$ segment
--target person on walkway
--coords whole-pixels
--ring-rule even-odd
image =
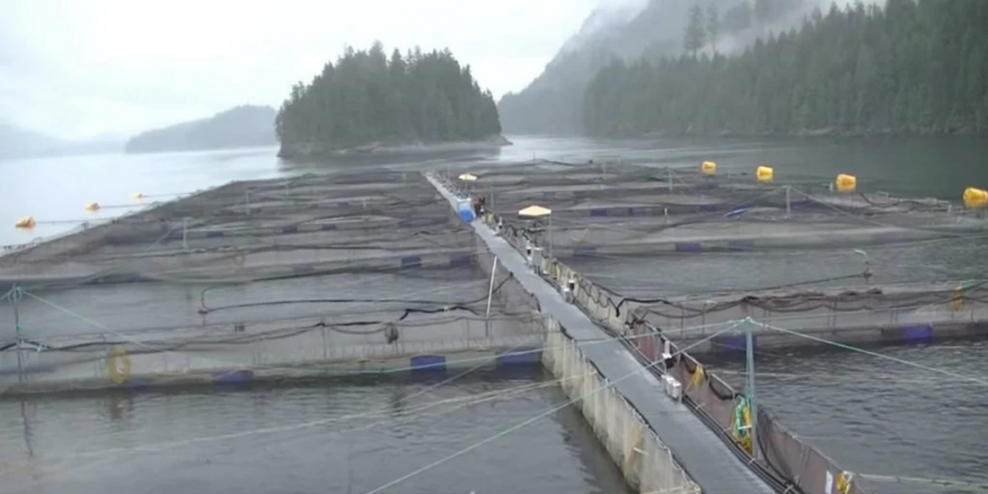
[[[473,199],[473,208],[475,213],[475,217],[480,218],[485,212],[485,207],[486,201],[483,196],[475,196]]]

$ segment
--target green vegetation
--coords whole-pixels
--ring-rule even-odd
[[[614,59],[632,61],[642,58],[653,60],[684,53],[684,33],[689,29],[694,43],[699,43],[697,54],[707,45],[715,52],[733,46],[746,46],[771,27],[787,26],[798,23],[802,14],[807,14],[819,0],[647,0],[641,9],[625,9],[603,5],[588,17],[579,31],[568,40],[537,78],[521,91],[504,95],[498,105],[501,122],[506,132],[521,134],[583,134],[584,98],[587,84],[600,70],[606,70]],[[693,27],[688,26],[691,18],[697,20]],[[612,2],[618,4],[633,4],[641,2]]]
[[[469,66],[463,68],[447,50],[423,54],[418,50],[403,57],[397,49],[388,60],[380,43],[375,43],[369,51],[358,51],[348,48],[335,64],[327,63],[322,72],[309,84],[297,83],[276,117],[276,131],[282,145],[281,155],[310,154],[377,143],[394,144],[475,141],[498,136],[501,130],[496,106],[489,91],[482,91],[472,75]]]
[[[716,4],[712,4],[708,7],[707,14],[707,21],[706,32],[712,49],[715,54],[717,53],[717,42],[721,27],[720,26],[720,18]]]
[[[707,34],[704,25],[704,17],[702,8],[698,5],[694,5],[690,11],[690,16],[684,39],[684,50],[692,56],[696,57],[697,52],[706,45],[706,38]]]
[[[826,16],[815,10],[798,32],[794,29],[762,41],[735,57],[695,55],[697,40],[705,37],[699,28],[703,19],[694,10],[683,42],[687,55],[652,62],[643,60],[630,64],[616,61],[596,75],[586,88],[583,117],[586,130],[593,135],[639,135],[651,133],[845,133],[916,133],[927,134],[966,133],[988,135],[988,0],[888,0],[886,7],[857,5],[841,10],[833,5]],[[765,0],[760,0],[748,12],[748,6],[730,10],[722,21],[729,31],[763,15]]]

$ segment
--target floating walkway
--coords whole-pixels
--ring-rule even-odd
[[[574,305],[569,303],[549,284],[530,269],[522,255],[487,226],[479,221],[472,224],[474,230],[503,267],[510,271],[523,287],[537,299],[542,313],[555,319],[570,338],[579,344],[612,338],[612,342],[581,346],[583,354],[605,378],[612,380],[631,375],[633,377],[614,382],[613,388],[627,400],[647,422],[665,445],[673,451],[673,456],[691,478],[708,494],[772,493],[776,491],[758,476],[722,442],[720,438],[684,405],[667,396],[659,380],[630,353],[618,339],[614,339]],[[456,209],[458,198],[432,177],[428,179]]]

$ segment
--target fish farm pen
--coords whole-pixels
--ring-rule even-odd
[[[3,335],[3,350],[18,346],[36,351],[0,352],[0,378],[9,390],[97,388],[122,382],[129,386],[310,376],[398,367],[442,365],[447,354],[470,362],[497,350],[539,346],[535,315],[505,304],[507,278],[492,279],[479,268],[475,238],[420,174],[373,169],[279,180],[235,182],[0,257],[0,281],[6,294],[0,308],[0,319],[16,324],[16,333]]]
[[[751,175],[719,176],[702,168],[672,169],[646,164],[533,162],[525,166],[472,168],[475,179],[466,183],[451,176],[443,182],[452,189],[485,197],[489,212],[483,221],[523,255],[532,269],[592,319],[625,343],[625,347],[666,384],[668,394],[679,398],[781,492],[914,492],[916,485],[940,485],[971,489],[988,485],[971,480],[909,477],[909,472],[881,475],[842,470],[837,463],[782,425],[775,414],[754,406],[754,353],[765,355],[838,348],[935,374],[969,388],[988,384],[988,380],[868,351],[865,347],[881,344],[923,344],[954,337],[983,337],[988,331],[988,296],[979,260],[987,248],[984,193],[973,188],[965,191],[962,203],[896,198],[878,191],[858,191],[855,177],[839,176],[831,183],[793,178],[774,184],[772,169],[760,165]],[[720,359],[747,353],[748,364],[725,380],[717,375]],[[835,405],[846,411],[860,408],[853,396],[842,396]],[[757,422],[760,433],[754,445],[744,424]],[[898,455],[910,454],[897,445],[886,448]]]
[[[781,184],[753,175],[707,176],[699,169],[665,169],[633,164],[570,164],[544,162],[527,166],[497,167],[471,170],[483,178],[467,185],[474,193],[488,198],[488,208],[499,215],[501,228],[520,235],[543,255],[558,258],[619,303],[619,310],[645,305],[654,325],[668,331],[751,316],[767,321],[784,320],[795,329],[858,327],[863,330],[884,325],[929,322],[932,306],[944,311],[932,319],[957,322],[956,334],[981,330],[974,326],[988,297],[978,259],[988,252],[988,224],[982,210],[935,199],[918,200],[897,198],[881,193],[835,190],[834,185],[797,177]],[[552,212],[543,217],[527,217],[516,213],[534,204]],[[862,318],[864,309],[885,313]],[[866,340],[896,339],[871,335]]]
[[[813,177],[779,176],[765,164],[746,174],[719,174],[713,162],[677,169],[643,161],[534,161],[529,162],[439,161],[425,174],[398,166],[339,169],[285,179],[234,182],[50,240],[8,251],[0,259],[0,318],[11,329],[0,335],[0,397],[27,393],[243,383],[436,370],[542,364],[571,400],[476,444],[483,444],[574,404],[631,487],[641,492],[850,494],[884,492],[882,472],[858,472],[855,456],[827,450],[793,432],[784,393],[773,388],[766,408],[755,395],[755,356],[772,356],[773,374],[800,373],[799,364],[781,360],[789,354],[824,355],[827,347],[980,385],[987,380],[867,349],[879,345],[915,345],[988,334],[988,288],[980,262],[988,246],[987,194],[971,188],[961,202],[893,197],[843,174],[825,182]],[[838,407],[855,409],[855,396],[843,396]],[[890,455],[908,454],[890,445]]]

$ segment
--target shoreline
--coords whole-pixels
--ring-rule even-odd
[[[421,153],[497,149],[514,144],[502,135],[498,135],[479,140],[470,141],[424,142],[411,141],[390,143],[380,142],[373,142],[360,145],[340,148],[323,143],[299,143],[288,145],[282,144],[279,148],[277,156],[283,159],[329,157],[359,156],[380,154]]]
[[[278,147],[279,143],[276,139],[275,141],[262,143],[247,143],[224,146],[198,147],[168,147],[149,149],[139,149],[137,150],[124,148],[120,150],[119,154],[133,156],[178,153],[219,152],[238,150],[263,149]]]
[[[751,132],[723,130],[702,132],[698,131],[665,132],[661,131],[638,133],[619,133],[613,134],[607,133],[599,134],[585,133],[581,137],[601,139],[645,139],[668,138],[693,138],[697,137],[716,138],[783,138],[806,139],[832,138],[839,139],[873,139],[877,138],[888,139],[939,139],[950,138],[973,139],[988,139],[988,135],[969,132],[919,132],[897,131],[867,131],[845,132],[832,129],[819,129],[785,132]]]

